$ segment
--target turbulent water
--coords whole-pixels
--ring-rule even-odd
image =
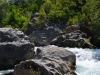
[[[10,72],[11,72],[15,71],[12,69],[8,69],[10,70],[2,70],[0,71],[0,75],[2,75],[6,74]]]
[[[76,71],[77,75],[100,75],[100,49],[85,49],[79,48],[81,49],[77,48],[66,48],[66,49],[71,51],[75,53],[76,57]]]
[[[76,57],[76,71],[77,75],[100,75],[100,49],[89,49],[75,48],[65,48],[68,50],[73,51],[71,52],[75,53]],[[7,70],[5,71],[0,71],[0,73],[6,73],[10,71],[14,71],[12,70]],[[38,47],[35,47],[35,51],[37,48]]]

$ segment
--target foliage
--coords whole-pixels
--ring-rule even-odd
[[[91,32],[96,35],[92,38],[100,38],[100,8],[99,9],[100,5],[100,0],[9,0],[8,2],[5,0],[0,0],[0,27],[9,27],[16,28],[16,27],[20,29],[21,30],[26,30],[27,28],[28,23],[30,20],[31,15],[35,13],[35,12],[39,12],[39,16],[35,24],[40,27],[44,24],[46,20],[50,20],[51,22],[60,24],[61,25],[66,25],[64,24],[70,25],[79,23],[84,22],[91,31]]]
[[[96,39],[100,37],[100,30],[99,32],[100,28],[100,7],[99,9],[100,5],[100,1],[98,0],[87,0],[86,4],[85,5],[84,7],[83,5],[82,12],[83,13],[85,14],[85,22],[87,23],[88,27],[95,36],[92,38],[95,38]]]
[[[64,24],[67,20],[69,17],[69,15],[71,15],[70,9],[73,9],[75,5],[75,3],[70,1],[71,0],[65,0],[67,1],[63,0],[65,1],[59,0],[45,0],[45,1],[42,6],[41,5],[40,12],[42,13],[41,9],[44,10],[45,14],[46,12],[46,18],[55,23],[57,23]],[[41,14],[39,15],[41,16]]]
[[[2,21],[7,15],[9,11],[8,8],[9,10],[9,4],[5,1],[7,0],[0,0],[0,27],[2,27]]]
[[[26,26],[29,21],[29,20],[26,15],[25,17],[23,13],[22,15],[23,11],[20,10],[22,10],[19,6],[19,8],[13,5],[12,6],[10,10],[9,15],[4,19],[2,20],[4,21],[2,21],[5,26],[11,26],[13,28],[18,28],[22,30],[24,28],[26,28]]]
[[[33,75],[41,75],[41,73],[39,69],[38,70],[38,71],[33,70],[33,68],[30,69],[30,74]]]
[[[7,9],[7,7],[9,7],[8,10],[8,12],[6,13],[7,12],[3,12],[7,14],[7,15],[3,18],[1,19],[2,25],[3,26],[0,26],[1,27],[8,27],[17,28],[23,31],[25,31],[27,28],[28,23],[30,20],[30,18],[32,14],[33,13],[37,11],[38,11],[38,5],[34,2],[36,1],[33,1],[29,2],[31,1],[26,1],[22,0],[23,3],[22,4],[20,0],[18,3],[18,0],[17,1],[17,5],[16,2],[11,2],[13,1],[6,2],[8,5],[9,6],[5,6],[5,11]]]

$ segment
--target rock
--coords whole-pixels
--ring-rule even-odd
[[[7,28],[0,28],[0,69],[5,69],[13,67],[13,66],[21,61],[28,59],[31,59],[33,57],[34,53],[33,49],[34,51],[34,43],[31,43],[30,40],[28,36],[24,35],[25,34],[17,29]]]
[[[81,31],[87,34],[87,37],[92,36],[92,34],[89,28],[87,28],[87,26],[84,22],[79,24],[78,24],[80,28]]]
[[[68,74],[70,71],[69,66],[68,68],[69,63],[74,66],[75,66],[76,62],[76,59],[75,54],[74,54],[71,52],[63,48],[55,46],[52,46],[48,45],[50,46],[40,47],[38,48],[35,55],[34,59],[29,60],[25,61],[22,62],[14,67],[14,75],[31,75],[32,72],[36,71],[41,72],[41,75],[68,75]]]
[[[67,26],[66,31],[66,33],[69,33],[79,30],[87,34],[87,36],[91,36],[92,35],[89,29],[89,28],[86,27],[85,23],[80,23],[76,25]]]
[[[83,31],[78,30],[64,35],[59,36],[52,40],[50,44],[53,45],[55,45],[61,47],[79,47],[86,48],[90,48],[90,45],[92,48],[92,44],[86,41],[87,35],[88,34],[81,32]]]
[[[28,36],[32,39],[34,39],[34,42],[36,46],[45,46],[50,44],[51,40],[55,38],[57,35],[58,37],[58,33],[59,35],[62,31],[59,29],[60,28],[55,25],[53,25],[51,26],[48,25],[44,26],[44,27],[39,29],[35,31],[32,32],[34,33],[32,33]]]
[[[39,13],[34,13],[31,18],[29,23],[28,24],[27,31],[25,33],[28,35],[39,28],[39,27],[36,26],[35,23],[39,15]]]
[[[45,46],[50,44],[51,40],[58,36],[60,34],[62,34],[62,30],[66,28],[65,26],[67,25],[61,25],[55,24],[47,20],[45,20],[45,23],[39,27],[40,26],[36,26],[35,22],[36,22],[39,15],[40,14],[36,13],[34,14],[33,14],[29,23],[27,29],[25,33],[32,39],[34,39],[34,42],[36,46]]]
[[[76,30],[80,30],[80,29],[79,25],[70,25],[72,26],[68,26],[66,29],[66,33],[70,33],[76,31]]]

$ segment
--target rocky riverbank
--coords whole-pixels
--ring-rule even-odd
[[[13,68],[15,64],[17,64],[21,61],[22,61],[33,58],[34,54],[34,43],[31,43],[29,37],[22,32],[17,29],[7,28],[0,28],[0,67],[1,71],[3,69]]]
[[[66,49],[60,47],[54,46],[51,45],[38,48],[36,52],[34,54],[34,42],[27,36],[22,32],[17,29],[7,28],[0,28],[0,43],[1,41],[0,46],[0,69],[4,69],[13,68],[11,67],[15,66],[14,68],[14,75],[31,75],[30,73],[30,69],[37,71],[38,67],[41,73],[41,75],[65,75],[63,74],[67,75],[71,75],[69,74],[73,73],[75,74],[73,70],[70,68],[75,67],[76,59],[75,55],[71,52],[66,50]],[[10,74],[6,74],[8,75],[12,75],[13,73],[8,73]]]
[[[35,23],[39,15],[40,14],[36,13],[32,16],[31,20],[28,25],[28,30],[27,28],[26,34],[33,40],[34,40],[35,45],[37,46],[41,46],[54,45],[61,47],[77,47],[81,48],[79,47],[84,48],[94,48],[96,47],[91,44],[91,40],[90,36],[92,36],[91,32],[90,31],[86,26],[84,23],[82,23],[75,25],[67,26],[67,27],[66,29],[66,25],[63,25],[55,24],[49,21],[46,21],[44,25],[41,26],[43,27],[38,28],[40,27],[36,27]]]
[[[31,71],[32,68],[32,71],[36,71],[37,73],[38,69],[39,69],[41,73],[41,75],[72,75],[71,73],[73,72],[74,74],[74,72],[71,68],[75,66],[76,62],[76,58],[74,54],[71,52],[65,49],[60,47],[54,46],[48,45],[50,46],[40,47],[36,50],[36,55],[35,53],[34,59],[24,61],[14,67],[14,75],[32,75],[30,71]]]
[[[28,30],[26,32],[27,35],[17,29],[7,28],[0,28],[0,69],[5,69],[9,68],[14,67],[14,74],[15,75],[31,75],[30,70],[33,72],[38,72],[38,68],[41,73],[41,75],[77,75],[72,68],[76,67],[75,66],[76,60],[76,56],[72,52],[60,47],[67,47],[90,48],[94,48],[94,46],[90,43],[89,36],[91,36],[91,34],[89,30],[83,23],[75,25],[69,26],[66,29],[65,27],[67,26],[61,26],[57,24],[51,23],[50,21],[46,21],[45,26],[44,24],[41,28],[35,27],[34,23],[36,19],[38,16],[38,14],[36,14],[30,19],[32,19],[28,26]],[[34,43],[36,47],[37,46],[42,46],[37,49],[35,53],[34,51]],[[13,74],[13,73],[11,73],[9,74]],[[56,46],[53,46],[54,45]]]

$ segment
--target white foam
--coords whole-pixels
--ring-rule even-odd
[[[0,71],[0,75],[2,75],[6,74],[10,72],[13,72],[14,70],[15,69],[11,69],[7,70],[2,70]]]
[[[5,75],[2,73],[0,73],[0,75]]]
[[[75,53],[76,55],[76,73],[79,75],[100,75],[100,65],[99,67],[100,63],[100,49],[94,49],[96,50],[90,49],[85,49],[79,48],[81,49],[77,48],[66,48],[66,49],[71,51]]]

